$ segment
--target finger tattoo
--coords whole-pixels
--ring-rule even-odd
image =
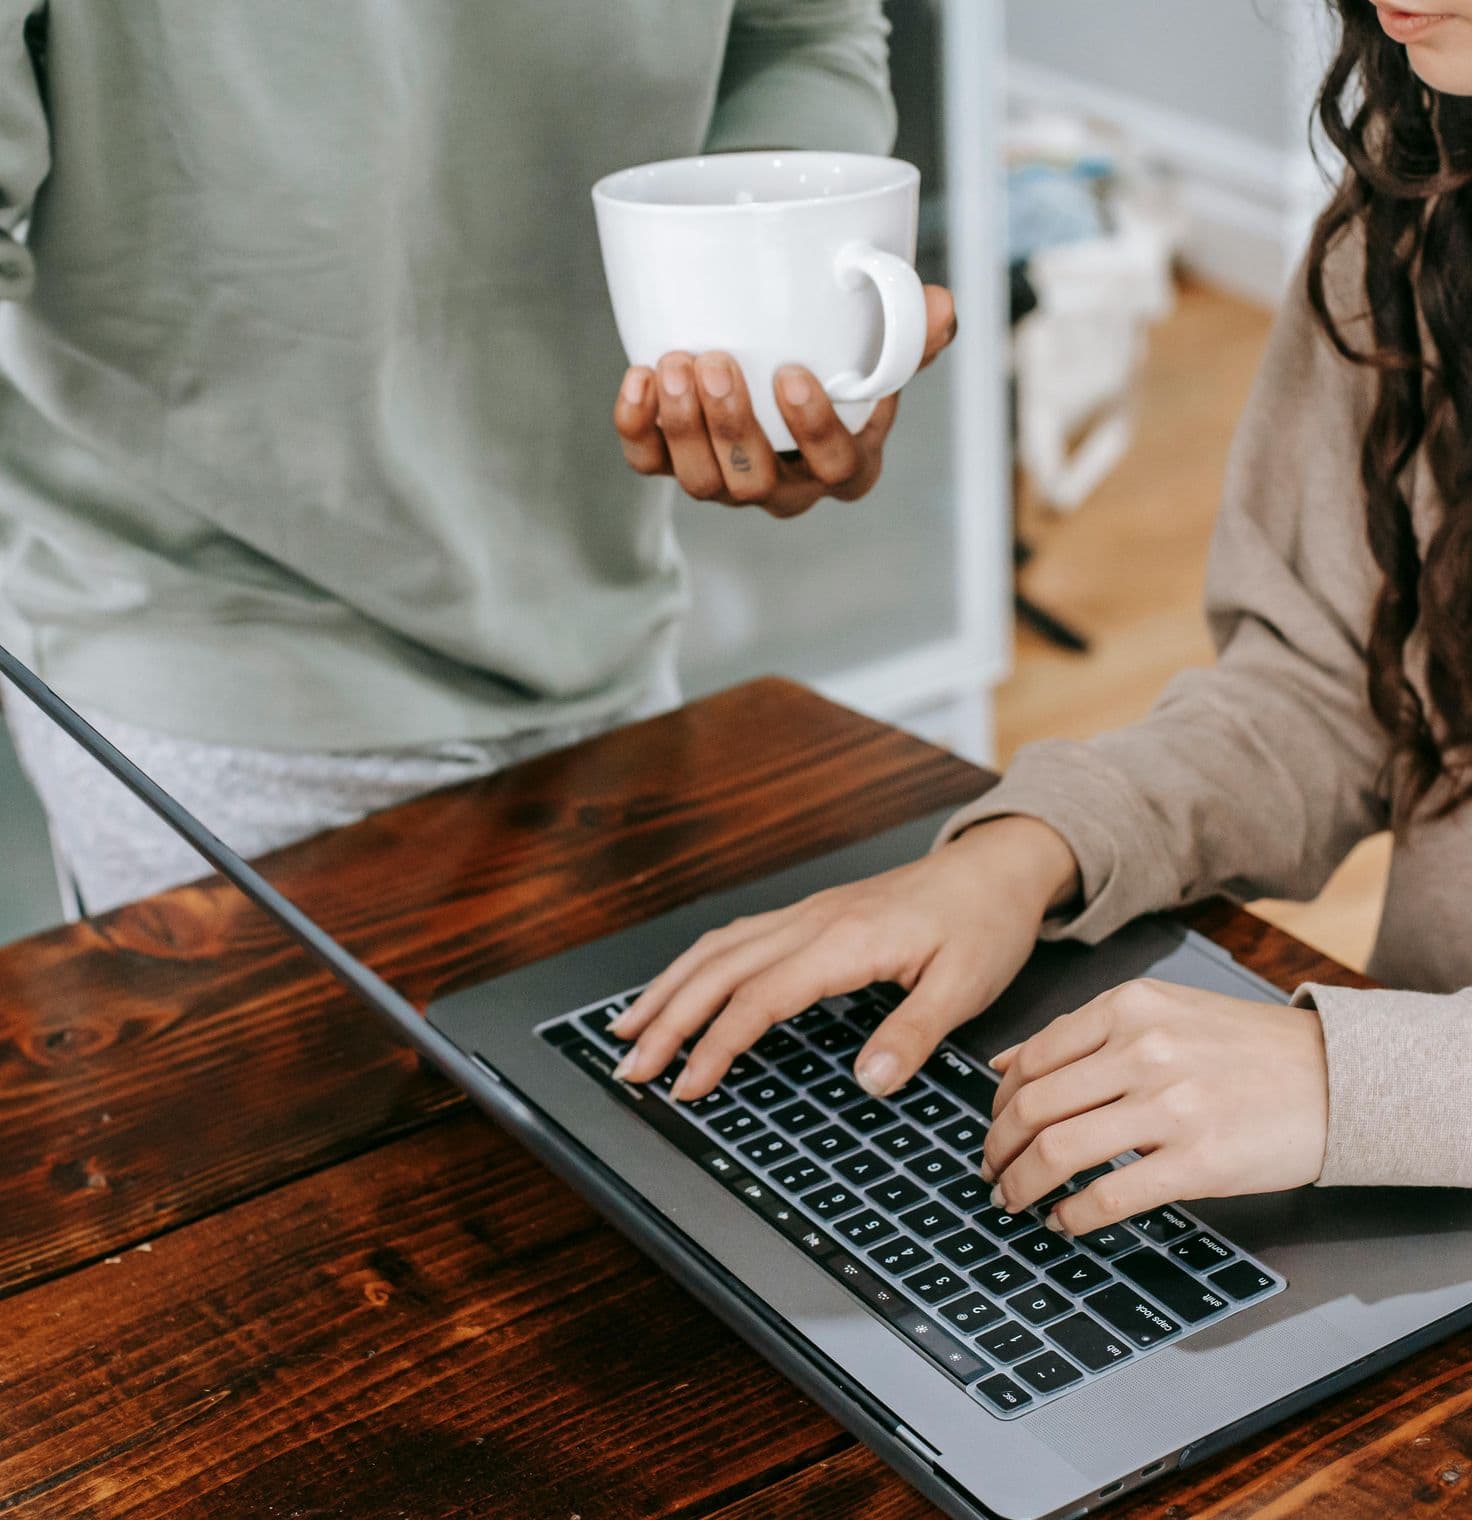
[[[750,457],[742,446],[738,444],[732,447],[730,454],[731,467],[738,473],[749,473],[752,467]]]

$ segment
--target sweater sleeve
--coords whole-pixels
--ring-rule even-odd
[[[0,0],[0,299],[23,299],[31,290],[35,274],[29,250],[16,237],[17,228],[27,219],[37,190],[50,168],[49,132],[32,49],[43,23],[43,0]]]
[[[1472,1068],[1472,988],[1446,995],[1397,991],[1357,990],[1311,984],[1299,989],[1295,1002],[1317,1008],[1324,1033],[1330,1083],[1329,1134],[1320,1185],[1472,1187],[1472,1120],[1466,1100],[1466,1072]]]
[[[713,121],[706,145],[711,152],[777,147],[887,153],[892,145],[896,123],[888,70],[888,29],[879,0],[736,0]]]
[[[1065,836],[1081,864],[1082,909],[1050,923],[1045,934],[1095,943],[1144,911],[1171,909],[1212,894],[1306,898],[1314,895],[1353,845],[1388,821],[1380,778],[1389,746],[1368,705],[1363,626],[1379,580],[1365,542],[1356,440],[1363,436],[1373,387],[1333,351],[1315,321],[1300,279],[1281,313],[1232,453],[1208,571],[1207,612],[1218,655],[1215,665],[1178,676],[1145,721],[1086,743],[1051,741],[1024,748],[998,787],[948,822],[942,840],[981,820],[1011,813],[1040,817]]]

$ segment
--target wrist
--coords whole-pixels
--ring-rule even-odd
[[[973,854],[995,880],[999,875],[1041,923],[1050,914],[1073,903],[1081,894],[1082,884],[1079,863],[1064,836],[1043,821],[1026,815],[1007,815],[976,824],[947,844],[944,849]]]

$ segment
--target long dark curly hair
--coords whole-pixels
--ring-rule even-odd
[[[1420,809],[1442,817],[1472,795],[1472,102],[1433,92],[1412,72],[1406,50],[1384,34],[1370,0],[1329,0],[1342,22],[1342,43],[1319,97],[1318,120],[1347,165],[1336,196],[1318,223],[1307,262],[1309,299],[1332,342],[1346,359],[1377,371],[1377,396],[1361,450],[1369,545],[1384,579],[1375,605],[1367,648],[1370,703],[1391,741],[1395,822],[1403,828]],[[1335,312],[1325,292],[1325,263],[1341,240],[1356,234],[1365,246],[1364,311]],[[1444,510],[1422,555],[1413,526],[1407,479],[1412,460],[1429,471]],[[1425,701],[1410,677],[1418,665],[1424,678]],[[1372,341],[1355,344],[1346,333],[1350,325]]]

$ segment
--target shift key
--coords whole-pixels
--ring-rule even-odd
[[[1220,1313],[1229,1306],[1226,1297],[1153,1250],[1142,1249],[1114,1260],[1115,1269],[1152,1297],[1190,1323],[1198,1323]]]

